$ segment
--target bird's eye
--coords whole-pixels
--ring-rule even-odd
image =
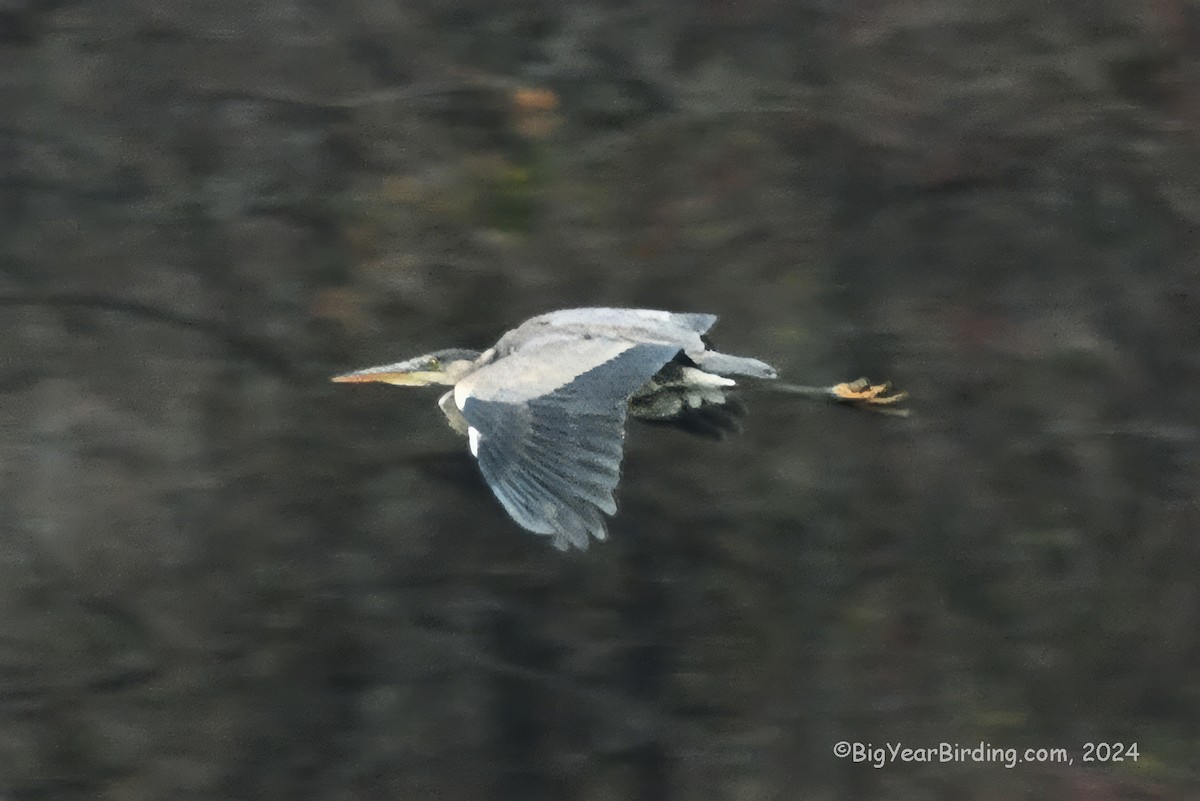
[[[435,370],[440,369],[440,361],[434,357],[430,357],[428,364],[428,370]]]

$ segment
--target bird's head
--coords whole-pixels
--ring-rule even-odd
[[[397,363],[366,368],[335,376],[331,380],[335,382],[354,383],[379,382],[405,386],[454,385],[472,369],[480,354],[476,351],[460,349],[446,349]]]

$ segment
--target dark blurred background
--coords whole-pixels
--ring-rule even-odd
[[[642,0],[456,2],[452,0],[2,0],[0,29],[0,800],[284,798],[533,801],[843,799],[1185,799],[1200,795],[1200,442],[1200,4],[1193,0]],[[327,384],[330,373],[450,346],[484,346],[527,316],[558,307],[608,304],[720,313],[718,345],[774,362],[795,382],[889,377],[914,394],[912,418],[875,417],[778,398],[754,398],[747,433],[720,444],[633,426],[611,542],[564,556],[509,522],[434,405],[438,393]],[[837,741],[1069,748],[1075,764],[858,764],[832,755]],[[1138,744],[1138,761],[1083,763],[1085,742]]]

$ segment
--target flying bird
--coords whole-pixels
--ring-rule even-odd
[[[733,391],[744,383],[769,382],[777,377],[776,369],[760,360],[716,352],[704,336],[717,320],[716,315],[616,308],[584,308],[557,311],[533,317],[507,333],[485,352],[452,348],[400,362],[358,370],[333,377],[333,382],[380,382],[405,386],[450,385],[438,403],[452,428],[464,436],[487,484],[511,517],[527,531],[550,537],[556,549],[587,548],[591,537],[604,541],[607,535],[604,516],[614,516],[627,417],[717,438],[738,430],[746,408]],[[789,393],[904,414],[893,406],[907,395],[861,379],[828,387],[771,384],[773,388]]]

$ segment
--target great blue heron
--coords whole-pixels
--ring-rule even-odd
[[[453,429],[466,436],[486,482],[514,521],[533,533],[550,536],[555,547],[587,549],[589,538],[606,539],[605,517],[617,511],[613,493],[619,481],[627,414],[644,421],[675,426],[717,438],[737,429],[745,407],[730,391],[740,379],[775,380],[777,370],[760,360],[712,351],[703,335],[716,323],[716,315],[635,309],[585,308],[558,311],[534,317],[505,334],[488,351],[444,350],[401,362],[368,368],[333,377],[334,382],[381,382],[398,385],[450,385],[438,403]],[[906,395],[861,379],[828,387],[772,386],[796,394],[887,410]]]

